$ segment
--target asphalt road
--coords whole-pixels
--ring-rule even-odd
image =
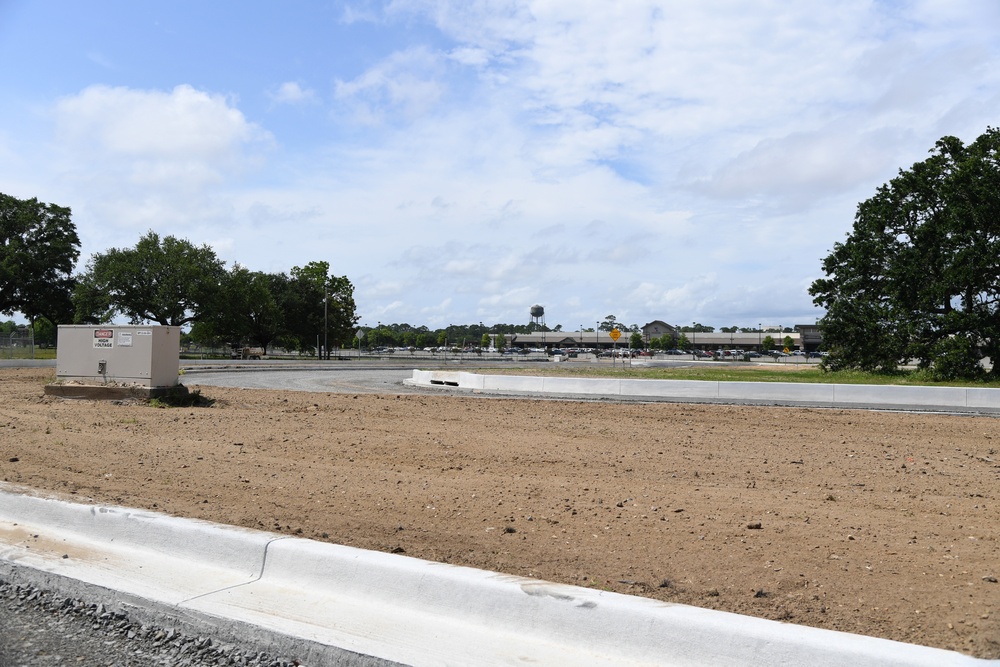
[[[191,367],[181,379],[185,385],[217,386],[353,394],[377,393],[390,394],[444,394],[525,399],[654,403],[690,403],[852,409],[901,412],[928,412],[947,414],[1000,417],[1000,408],[962,408],[924,404],[868,403],[832,405],[820,402],[771,399],[742,399],[630,396],[603,396],[572,394],[533,394],[518,392],[473,393],[452,388],[417,387],[403,384],[403,380],[411,378],[413,369],[418,366],[423,369],[437,368],[456,371],[466,368],[470,371],[490,367],[511,367],[504,363],[481,364],[409,364],[338,362],[334,365],[301,366],[294,369],[275,366],[245,366],[238,370],[228,369],[224,366]],[[643,366],[682,366],[716,364],[723,365],[727,362],[656,361],[652,363],[644,361]],[[531,374],[531,368],[524,368],[524,374]]]
[[[206,371],[198,369],[186,371],[180,380],[187,386],[192,385],[234,387],[315,392],[368,394],[373,393],[421,393],[429,391],[403,385],[403,380],[412,377],[412,368],[339,368],[320,370],[302,368],[297,370],[263,370],[251,369],[235,371],[212,370]]]

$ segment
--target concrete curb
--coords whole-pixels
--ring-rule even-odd
[[[208,624],[232,638],[254,645],[263,638],[280,638],[309,664],[388,665],[510,665],[527,663],[549,665],[790,665],[874,667],[1000,665],[952,652],[524,578],[117,507],[82,505],[34,495],[11,485],[0,485],[0,575],[84,586],[126,606],[182,624]]]
[[[44,359],[40,360],[34,359],[0,359],[0,368],[31,368],[56,367],[56,359]]]
[[[466,372],[427,370],[413,370],[412,378],[403,382],[410,385],[446,387],[485,392],[546,394],[570,396],[601,396],[719,402],[746,402],[797,405],[827,405],[833,407],[879,407],[974,412],[1000,412],[1000,389],[986,388],[791,383],[583,378],[473,374]]]

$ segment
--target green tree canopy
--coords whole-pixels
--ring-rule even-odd
[[[1000,360],[1000,130],[990,128],[968,147],[955,137],[945,137],[937,142],[929,158],[904,171],[859,205],[851,234],[822,262],[826,277],[815,281],[809,289],[815,303],[828,311],[819,323],[830,354],[825,363],[832,368],[852,368],[880,372],[895,371],[900,363],[912,359],[942,378],[975,378],[984,374],[979,360],[984,356]],[[992,374],[1000,377],[1000,364],[994,364]]]
[[[312,261],[302,267],[294,266],[291,272],[292,307],[285,310],[286,322],[291,333],[302,343],[326,332],[331,348],[344,344],[350,345],[359,319],[353,294],[353,286],[346,276],[331,275],[329,262],[323,261]]]
[[[281,301],[287,292],[289,279],[285,274],[269,274],[251,271],[236,263],[224,277],[220,289],[220,298],[215,309],[210,313],[205,313],[199,321],[198,337],[208,336],[222,340],[232,345],[252,344],[263,348],[265,354],[274,341],[284,334],[284,314],[281,307]]]
[[[134,248],[112,249],[92,256],[85,272],[79,279],[73,298],[76,308],[76,319],[80,322],[97,322],[110,320],[116,314],[124,315],[133,323],[153,322],[168,326],[180,326],[203,318],[219,305],[222,285],[226,277],[224,265],[207,244],[197,247],[186,240],[168,236],[161,238],[151,230],[140,239]]]
[[[53,323],[72,321],[73,309],[71,297],[75,282],[72,275],[79,253],[80,242],[69,208],[42,203],[35,199],[22,200],[0,193],[0,313],[9,314],[20,312],[32,322],[43,316]]]
[[[598,327],[599,330],[609,332],[616,328],[622,327],[617,320],[615,315],[607,315],[604,320]]]

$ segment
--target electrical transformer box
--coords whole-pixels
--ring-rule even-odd
[[[112,383],[150,387],[172,387],[178,384],[179,368],[180,328],[167,326],[105,325],[59,325],[57,344],[57,380],[81,382],[87,384],[105,384]]]

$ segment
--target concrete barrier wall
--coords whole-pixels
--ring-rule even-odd
[[[707,399],[717,399],[719,394],[719,382],[713,381],[688,381],[680,380],[667,382],[658,380],[621,379],[620,384],[620,395],[624,396],[639,397],[645,396],[665,398],[674,397],[692,399],[702,398]]]
[[[621,381],[617,379],[563,377],[541,377],[541,391],[546,393],[567,394],[610,395],[619,395],[621,391]]]
[[[831,403],[835,401],[834,385],[791,383],[735,382],[718,382],[719,398],[739,400],[756,400],[797,401]]]
[[[228,586],[244,584],[259,577],[263,568],[266,547],[276,536],[240,529],[220,533],[214,524],[171,517],[139,510],[69,503],[9,491],[11,486],[0,484],[0,560],[25,565],[55,575],[83,581],[90,585],[121,590],[125,595],[172,604]],[[39,527],[26,534],[22,528],[29,523]]]
[[[509,391],[532,392],[542,392],[544,389],[543,379],[539,377],[495,375],[485,375],[483,378],[483,389],[487,391]]]
[[[967,407],[972,408],[1000,409],[1000,392],[995,389],[975,388],[967,388],[967,396],[966,403]]]
[[[833,385],[835,389],[835,401],[839,403],[874,403],[894,405],[931,405],[957,407],[967,407],[968,388],[955,387],[918,387],[883,385]],[[997,390],[980,390],[984,391],[999,391]]]
[[[260,532],[235,528],[224,534],[219,535],[215,524],[175,518],[141,510],[60,502],[19,493],[4,493],[0,513],[0,517],[29,515],[42,521],[58,533],[71,533],[86,539],[107,541],[118,547],[150,549],[182,559],[213,562],[218,566],[242,572],[248,577],[259,576],[263,566],[265,546],[274,536],[266,537]]]
[[[473,390],[590,396],[618,396],[638,398],[645,397],[665,399],[698,400],[768,401],[815,404],[850,407],[855,406],[898,406],[1000,410],[1000,389],[981,388],[791,383],[739,382],[627,379],[492,375],[435,371],[415,371],[410,383],[420,385],[441,385]]]

